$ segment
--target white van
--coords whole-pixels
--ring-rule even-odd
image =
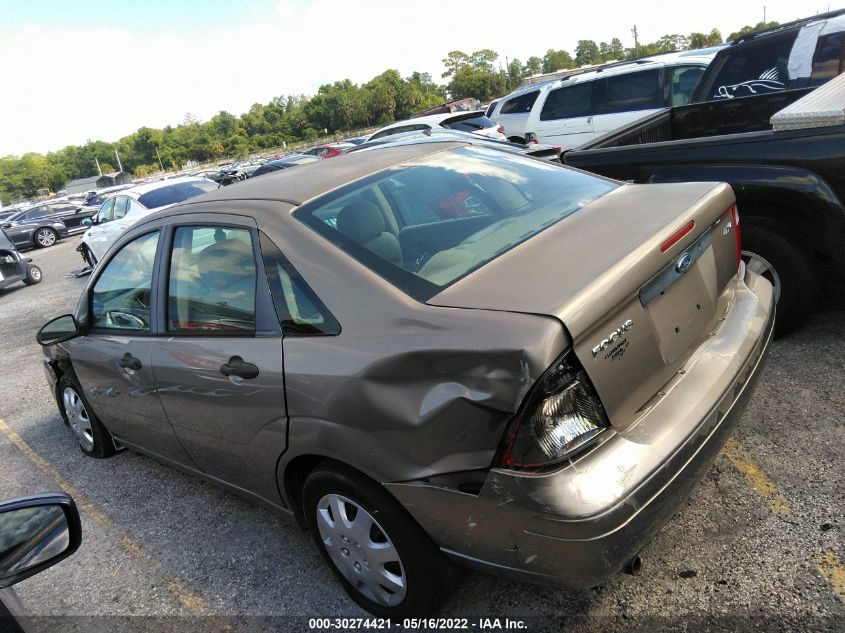
[[[510,142],[521,143],[526,143],[525,133],[529,115],[544,83],[537,83],[518,88],[506,96],[494,101],[488,106],[486,115],[504,128],[504,133]]]
[[[525,124],[525,139],[560,146],[562,150],[570,149],[663,108],[686,104],[701,75],[720,47],[666,54],[609,65],[539,85]],[[527,99],[531,93],[526,86],[515,99]],[[504,122],[494,116],[494,120],[505,127],[507,136],[511,136]],[[497,106],[507,101],[503,97]]]

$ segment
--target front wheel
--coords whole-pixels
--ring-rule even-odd
[[[82,395],[82,389],[76,381],[65,374],[59,381],[59,391],[61,402],[61,411],[63,417],[72,430],[83,453],[91,457],[104,458],[116,453],[112,436],[99,420]]]
[[[399,503],[381,486],[349,468],[334,463],[318,468],[307,477],[303,491],[303,508],[309,529],[323,557],[352,599],[363,608],[379,617],[398,618],[428,615],[437,611],[448,598],[458,579],[458,572],[443,556],[430,538]]]
[[[34,240],[36,245],[41,248],[49,247],[55,244],[57,240],[57,235],[55,231],[45,227],[37,230],[34,236]]]
[[[747,269],[764,277],[772,283],[777,307],[777,314],[775,326],[775,337],[783,336],[796,328],[814,310],[818,297],[818,284],[815,272],[806,252],[795,245],[780,234],[766,228],[745,223],[742,227],[742,258],[746,265]]]
[[[37,265],[33,264],[28,264],[26,268],[26,274],[22,282],[27,285],[34,285],[40,283],[42,280],[42,271]]]

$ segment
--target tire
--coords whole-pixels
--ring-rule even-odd
[[[459,578],[458,569],[447,561],[430,538],[399,503],[381,486],[352,469],[335,462],[320,466],[307,477],[303,489],[303,508],[308,527],[323,558],[353,600],[364,609],[380,617],[399,618],[429,615],[439,610],[451,594]],[[336,517],[342,512],[347,521],[337,522]]]
[[[88,456],[99,458],[109,457],[116,452],[112,436],[99,420],[84,397],[82,388],[75,379],[66,374],[61,377],[59,384],[59,399],[62,416],[70,427],[83,453]]]
[[[46,248],[54,245],[58,241],[58,237],[56,233],[53,229],[47,227],[43,227],[36,230],[33,236],[33,241],[35,246],[41,248]]]
[[[818,300],[818,282],[815,271],[809,260],[808,254],[780,234],[767,228],[746,223],[741,225],[742,249],[742,257],[748,269],[765,277],[773,284],[777,306],[777,313],[774,334],[776,338],[787,334],[796,328],[814,309]]]
[[[42,272],[40,268],[34,264],[28,264],[26,268],[26,275],[24,279],[23,278],[23,283],[30,286],[37,284],[41,282],[43,277]]]

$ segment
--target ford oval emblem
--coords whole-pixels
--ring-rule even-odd
[[[684,273],[690,266],[692,262],[692,258],[688,252],[678,259],[674,269],[679,273]]]

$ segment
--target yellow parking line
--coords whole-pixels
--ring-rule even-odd
[[[148,565],[159,578],[161,583],[183,607],[195,614],[207,613],[208,606],[203,598],[189,591],[184,582],[170,573],[123,530],[114,524],[110,517],[84,498],[81,492],[69,482],[51,465],[28,445],[4,420],[0,417],[0,430],[24,455],[28,460],[52,478],[55,484],[63,491],[73,497],[78,508],[90,516],[96,523],[117,533],[117,541],[131,557],[137,560],[146,560]]]
[[[741,447],[731,436],[725,445],[722,452],[747,479],[750,485],[758,492],[765,497],[767,505],[775,513],[781,515],[790,514],[791,506],[789,502],[779,491],[777,486],[755,462],[748,451]]]
[[[827,551],[817,563],[817,570],[828,580],[832,587],[834,592],[841,602],[845,603],[845,567],[832,552]]]

